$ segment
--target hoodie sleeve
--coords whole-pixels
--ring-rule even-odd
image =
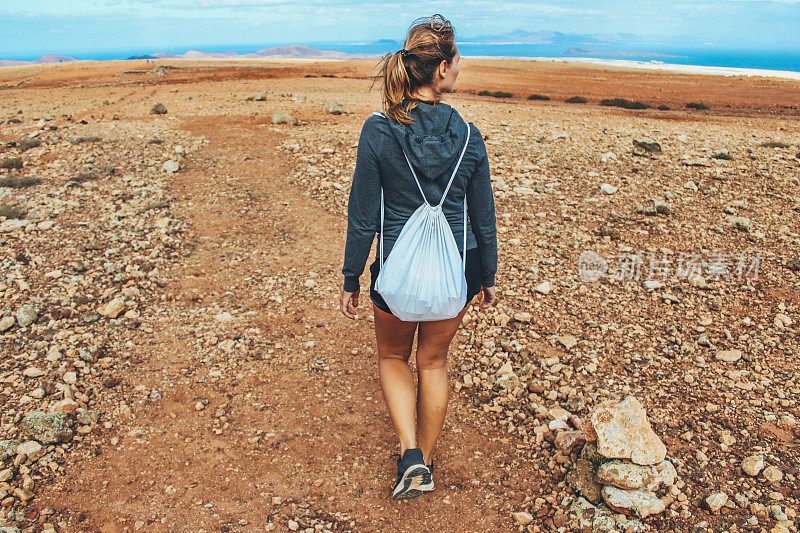
[[[374,126],[377,119],[371,116],[362,127],[357,150],[356,164],[348,201],[348,222],[343,267],[344,281],[343,290],[353,293],[359,289],[359,277],[363,272],[375,235],[379,228],[381,181],[377,146],[379,142],[379,135]]]
[[[496,220],[494,199],[491,184],[488,157],[482,135],[478,129],[471,124],[477,139],[479,156],[479,161],[475,171],[470,180],[467,189],[467,203],[470,222],[481,255],[481,284],[485,287],[491,287],[495,285],[495,277],[498,257],[497,253]]]

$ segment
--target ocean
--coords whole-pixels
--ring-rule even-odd
[[[629,45],[591,43],[570,49],[563,44],[489,43],[464,41],[458,44],[460,54],[464,56],[489,56],[537,58],[592,58],[613,63],[620,60],[670,65],[684,65],[800,72],[800,50],[759,50],[694,47],[679,48],[642,45],[633,48]],[[32,60],[45,53],[64,55],[82,59],[109,60],[161,52],[183,53],[188,50],[200,50],[210,52],[227,52],[246,53],[273,46],[280,46],[287,43],[269,44],[189,46],[179,48],[110,50],[104,51],[50,51],[27,55],[2,56],[0,59]],[[392,39],[373,42],[358,43],[348,42],[317,42],[297,43],[321,49],[352,53],[377,54],[398,50],[403,44]]]

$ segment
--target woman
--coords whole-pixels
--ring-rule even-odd
[[[362,128],[357,153],[356,166],[348,203],[348,226],[343,270],[344,284],[340,299],[341,312],[354,320],[359,302],[359,280],[381,222],[380,199],[384,193],[383,260],[387,258],[405,222],[423,202],[422,190],[431,203],[440,200],[460,156],[465,151],[442,208],[462,255],[466,253],[467,305],[452,319],[406,323],[395,316],[374,286],[381,265],[377,257],[370,267],[371,278],[370,295],[373,305],[380,383],[400,447],[397,479],[393,492],[393,499],[408,499],[433,490],[433,452],[444,422],[449,392],[446,358],[450,344],[473,297],[481,293],[481,311],[494,304],[496,297],[494,279],[497,267],[496,220],[486,148],[478,128],[467,125],[453,108],[441,102],[441,93],[452,92],[457,77],[459,56],[451,24],[440,15],[415,20],[408,32],[403,50],[385,56],[380,65],[384,113],[369,117]],[[418,395],[408,362],[417,329]],[[463,214],[465,194],[468,214],[466,252],[463,248]],[[416,183],[409,164],[420,181]]]

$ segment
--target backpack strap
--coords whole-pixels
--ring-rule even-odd
[[[458,171],[469,142],[471,129],[469,123],[465,121],[467,128],[466,140],[449,181],[437,207],[441,207],[446,196]],[[467,200],[466,193],[464,197],[463,220],[462,270],[465,274],[466,262],[467,212]],[[381,270],[383,267],[383,237],[384,215],[384,194],[383,187],[381,187],[381,206],[379,251],[378,252]],[[429,204],[427,200],[411,163],[404,150],[401,149],[425,203]],[[374,112],[371,114],[387,118],[382,112]]]

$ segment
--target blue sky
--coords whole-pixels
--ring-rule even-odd
[[[500,1],[496,0],[424,2],[285,0],[0,0],[0,58],[34,58],[43,53],[69,53],[120,50],[148,53],[214,46],[253,44],[255,49],[271,45],[333,41],[368,41],[384,38],[401,39],[410,22],[419,16],[440,12],[452,21],[460,38],[522,29],[532,31],[545,30],[585,34],[635,33],[646,40],[665,45],[701,45],[794,50],[800,49],[800,0],[676,0],[672,1],[646,0]]]

